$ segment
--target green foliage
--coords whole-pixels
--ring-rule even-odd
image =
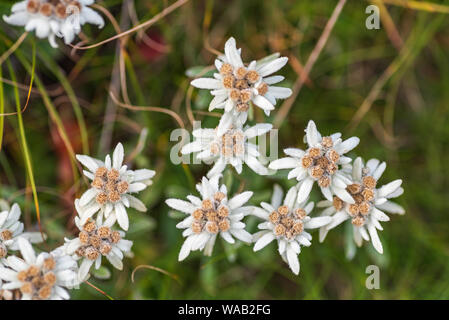
[[[342,132],[343,136],[357,135],[362,143],[350,154],[385,160],[388,165],[380,184],[401,178],[406,193],[397,201],[406,208],[406,216],[393,215],[380,234],[386,252],[381,257],[367,244],[357,250],[352,260],[346,260],[346,251],[352,249],[343,225],[331,231],[323,243],[319,243],[317,231],[313,233],[312,247],[302,249],[300,256],[301,268],[300,276],[294,276],[280,257],[274,242],[256,254],[249,245],[227,246],[218,238],[212,257],[204,257],[196,251],[180,264],[176,259],[184,238],[175,226],[180,217],[170,211],[163,201],[170,197],[182,198],[194,192],[191,186],[207,172],[208,166],[199,163],[185,167],[170,163],[170,149],[177,142],[169,140],[171,132],[178,124],[166,114],[115,108],[110,145],[101,138],[108,121],[109,90],[116,56],[117,41],[86,51],[78,50],[72,56],[71,48],[60,43],[60,50],[53,50],[45,40],[36,40],[36,65],[35,86],[21,126],[16,115],[2,118],[0,131],[3,135],[0,156],[0,198],[20,203],[27,228],[37,230],[36,213],[31,192],[27,162],[32,160],[34,179],[39,200],[42,228],[49,235],[48,245],[37,246],[44,250],[60,245],[64,236],[73,236],[74,199],[88,187],[72,162],[71,147],[77,154],[89,149],[92,156],[101,156],[119,141],[123,142],[127,155],[137,146],[142,128],[147,128],[148,135],[141,150],[130,165],[134,168],[148,167],[157,171],[153,185],[139,195],[149,209],[147,213],[131,212],[129,239],[134,241],[133,257],[125,258],[123,272],[106,265],[88,281],[116,299],[449,299],[449,203],[448,199],[449,175],[449,52],[447,15],[391,6],[386,7],[405,44],[401,52],[390,41],[391,30],[383,24],[380,30],[366,30],[365,25],[367,1],[348,1],[309,76],[311,82],[305,84],[279,131],[279,156],[286,147],[303,147],[303,131],[309,119],[313,119],[322,133]],[[189,131],[188,101],[196,120],[202,120],[202,127],[213,127],[219,122],[217,117],[203,115],[212,96],[206,91],[193,90],[189,96],[189,77],[197,75],[213,64],[215,55],[203,48],[205,39],[216,50],[223,51],[223,44],[230,35],[235,37],[246,61],[256,60],[275,52],[296,57],[301,64],[305,64],[333,10],[334,1],[295,1],[211,0],[206,7],[202,1],[192,1],[161,20],[149,30],[149,36],[163,38],[165,51],[161,53],[144,45],[134,33],[127,41],[125,62],[129,99],[133,105],[168,107],[180,116]],[[224,181],[235,192],[243,182],[246,190],[254,191],[253,206],[270,199],[273,186],[276,182],[285,189],[294,182],[286,180],[285,171],[263,179],[244,166],[241,177],[231,170]],[[1,77],[11,80],[17,74],[17,81],[25,86],[20,92],[20,102],[24,104],[32,71],[34,35],[30,34],[27,39],[2,67]],[[382,74],[393,62],[397,69],[381,89],[370,109],[355,128],[350,126],[352,118]],[[167,1],[135,1],[139,21],[146,21],[163,9]],[[20,37],[24,29],[7,25],[0,21],[0,54]],[[365,267],[376,263],[381,269],[381,290],[365,289]],[[6,112],[16,112],[15,87],[4,81],[1,105]],[[83,29],[91,44],[115,34],[112,25],[108,22],[103,30],[87,27]],[[103,295],[84,283],[80,289],[71,291],[73,299],[106,299]],[[282,85],[292,87],[298,76],[293,67],[286,67],[280,73],[286,78]],[[121,0],[107,0],[101,3],[117,17],[121,17]],[[131,282],[132,270],[141,265],[155,266],[177,276],[178,281],[156,270],[139,269]],[[0,1],[0,14],[7,14],[13,1]],[[251,217],[246,220],[251,233],[257,230],[257,219]],[[255,109],[251,123],[263,121],[266,117]],[[208,9],[211,16],[210,26],[205,29],[203,20]],[[280,106],[280,102],[266,122],[272,122]],[[25,132],[29,156],[23,149]],[[7,63],[11,63],[14,73],[8,72]]]

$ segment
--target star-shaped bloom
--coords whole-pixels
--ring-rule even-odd
[[[214,97],[209,106],[209,111],[213,110],[217,108],[225,110],[225,114],[220,121],[219,127],[225,126],[230,120],[231,116],[237,116],[239,123],[242,124],[246,122],[247,114],[251,103],[263,109],[268,116],[276,103],[276,99],[284,99],[289,97],[292,93],[291,89],[282,87],[275,86],[273,85],[280,82],[285,78],[281,76],[270,76],[275,72],[281,69],[288,61],[288,57],[281,57],[277,54],[258,61],[253,61],[247,65],[243,64],[240,52],[241,50],[236,48],[236,43],[235,39],[231,37],[227,41],[224,48],[225,56],[220,56],[214,61],[218,72],[214,74],[214,78],[201,78],[193,80],[191,84],[197,88],[213,90],[210,92]]]
[[[242,164],[245,163],[255,172],[260,175],[268,175],[268,170],[259,160],[261,157],[258,146],[249,140],[264,134],[271,130],[272,124],[263,123],[245,129],[231,126],[222,132],[217,129],[197,129],[193,131],[194,141],[184,146],[181,151],[183,155],[198,151],[197,158],[207,163],[212,161],[215,163],[207,175],[209,178],[223,172],[227,164],[231,164],[239,174],[242,172]]]
[[[107,154],[104,162],[90,157],[86,155],[77,155],[76,158],[89,170],[84,170],[84,175],[91,180],[91,188],[86,191],[81,197],[79,201],[79,213],[82,225],[98,211],[101,217],[108,219],[110,215],[117,221],[121,228],[128,230],[129,224],[129,220],[126,208],[132,207],[139,211],[146,212],[146,207],[142,202],[131,194],[140,192],[148,186],[152,184],[151,178],[155,175],[155,171],[146,169],[134,170],[128,170],[126,165],[123,165],[124,155],[124,149],[120,142],[114,150],[112,158]]]
[[[88,6],[94,3],[94,0],[26,0],[15,3],[12,7],[10,16],[3,16],[4,21],[11,25],[20,26],[24,26],[27,32],[35,31],[37,38],[48,38],[52,47],[58,47],[54,37],[63,38],[66,44],[72,43],[76,35],[80,33],[82,25],[88,23],[96,25],[101,29],[104,25],[104,20],[99,14]]]
[[[79,284],[77,277],[77,263],[73,258],[56,251],[48,253],[44,252],[37,255],[28,240],[22,237],[18,239],[18,246],[22,255],[22,259],[15,256],[10,256],[4,260],[4,267],[0,267],[0,278],[5,281],[2,288],[4,290],[20,290],[21,300],[58,300],[70,298],[67,288],[72,288]]]
[[[345,221],[350,219],[353,226],[353,235],[355,243],[361,247],[363,240],[371,241],[373,246],[379,253],[383,253],[383,249],[377,231],[383,229],[379,222],[389,221],[390,219],[384,212],[396,214],[404,214],[405,210],[399,205],[389,199],[398,197],[403,193],[402,180],[398,179],[386,184],[377,189],[377,183],[386,168],[386,163],[375,159],[370,159],[364,167],[362,158],[358,157],[353,163],[352,172],[352,183],[346,187],[347,192],[353,197],[354,203],[348,203],[334,195],[333,201],[328,200],[320,202],[317,206],[325,208],[321,215],[332,217],[332,222],[320,229],[320,241],[324,240],[328,232]]]
[[[236,195],[228,200],[227,189],[225,185],[219,185],[219,180],[222,175],[216,175],[209,180],[205,177],[202,178],[202,182],[196,185],[197,189],[200,194],[201,198],[191,195],[187,196],[188,201],[177,199],[167,199],[166,204],[176,210],[188,214],[184,220],[177,224],[176,228],[185,229],[183,235],[186,239],[180,251],[178,259],[180,261],[184,260],[189,254],[192,251],[204,249],[204,254],[210,257],[218,234],[227,242],[232,244],[235,243],[234,237],[244,242],[250,243],[252,238],[250,234],[244,229],[246,224],[240,220],[252,211],[252,207],[247,206],[243,206],[251,197],[253,193],[248,191]]]
[[[283,260],[287,263],[294,274],[299,274],[300,266],[298,256],[301,250],[300,246],[311,246],[312,235],[305,230],[319,228],[331,222],[331,217],[310,217],[309,215],[313,208],[315,203],[305,201],[301,203],[297,203],[298,191],[296,187],[290,188],[283,201],[283,190],[276,184],[274,190],[272,197],[271,204],[262,202],[260,207],[255,207],[252,214],[266,221],[259,224],[258,228],[262,230],[253,235],[254,247],[254,251],[258,251],[266,246],[274,240],[278,242],[278,250]]]
[[[42,236],[39,232],[24,232],[24,224],[19,220],[21,215],[21,211],[19,205],[15,203],[12,206],[10,210],[6,210],[0,213],[0,259],[6,257],[8,250],[18,250],[18,238],[21,237],[25,238],[33,243],[38,243],[44,240]]]
[[[299,183],[299,189],[298,202],[302,202],[308,197],[315,182],[317,182],[325,198],[331,201],[334,194],[349,203],[355,203],[351,196],[346,190],[347,185],[352,182],[339,170],[352,161],[349,157],[343,156],[357,146],[359,142],[359,138],[355,137],[342,141],[340,133],[335,133],[329,136],[322,137],[318,131],[314,122],[310,120],[306,129],[305,141],[309,147],[304,151],[300,149],[292,148],[285,149],[284,152],[290,157],[281,158],[270,163],[269,168],[274,170],[281,169],[292,169],[288,175],[288,179],[296,178]]]
[[[85,281],[88,277],[89,271],[94,264],[96,269],[99,269],[102,263],[102,257],[105,257],[116,269],[123,270],[123,265],[122,260],[125,254],[129,253],[133,244],[132,241],[124,239],[125,233],[122,231],[116,231],[112,229],[113,219],[110,218],[103,222],[98,218],[96,222],[90,219],[82,225],[80,218],[75,216],[75,223],[80,231],[77,237],[71,240],[67,238],[63,249],[66,254],[73,256],[74,259],[82,261],[79,267],[78,277],[79,281]]]

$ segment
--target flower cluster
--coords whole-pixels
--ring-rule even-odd
[[[298,255],[301,251],[300,246],[311,246],[312,235],[305,230],[308,229],[313,229],[322,227],[330,223],[331,217],[310,217],[309,215],[313,209],[315,203],[305,201],[301,203],[297,201],[299,195],[296,187],[290,188],[283,200],[283,191],[279,186],[275,185],[273,194],[271,204],[261,202],[261,208],[255,207],[252,214],[266,221],[257,225],[261,231],[257,232],[253,237],[255,242],[254,251],[258,251],[276,239],[278,243],[279,252],[282,258],[290,267],[293,273],[298,274],[300,269]]]
[[[186,215],[176,226],[186,238],[180,250],[178,260],[183,261],[193,251],[202,251],[210,257],[218,235],[229,244],[235,244],[237,240],[253,245],[255,253],[276,240],[279,253],[295,275],[300,273],[299,255],[303,246],[310,247],[312,238],[310,230],[319,229],[319,241],[323,242],[328,232],[347,220],[351,222],[355,244],[361,247],[363,240],[370,241],[379,254],[384,251],[377,231],[382,229],[380,222],[390,221],[386,213],[405,214],[404,208],[390,200],[404,193],[399,179],[379,187],[378,182],[386,167],[385,163],[375,159],[365,162],[359,157],[354,160],[347,155],[359,144],[359,138],[353,137],[343,140],[340,133],[322,136],[311,119],[305,130],[304,142],[308,145],[305,149],[289,148],[284,150],[286,157],[268,163],[253,140],[264,135],[272,129],[271,123],[247,124],[249,112],[258,106],[268,117],[279,99],[291,97],[291,89],[277,86],[285,77],[273,74],[286,65],[288,58],[276,54],[245,64],[232,36],[225,42],[224,53],[215,60],[216,71],[211,78],[195,78],[190,84],[197,88],[210,90],[213,97],[208,110],[220,109],[224,111],[216,128],[197,129],[192,132],[195,141],[183,146],[181,153],[185,155],[195,153],[196,158],[214,165],[196,186],[198,196],[188,195],[186,200],[166,199],[167,206]],[[86,155],[76,155],[77,160],[86,168],[83,172],[90,183],[89,188],[74,203],[77,215],[73,220],[78,230],[74,239],[65,238],[64,244],[53,251],[36,254],[31,244],[43,241],[44,234],[24,232],[24,226],[19,220],[21,213],[18,205],[0,213],[0,299],[70,299],[68,290],[88,279],[92,267],[99,269],[105,257],[116,269],[122,270],[124,257],[131,254],[132,241],[125,239],[129,226],[128,208],[144,212],[148,209],[135,195],[150,186],[156,171],[146,169],[130,170],[124,163],[124,149],[120,142],[111,155],[107,155],[103,161]],[[11,25],[24,26],[27,32],[35,31],[37,38],[47,38],[53,47],[57,47],[55,37],[63,38],[66,44],[70,44],[81,31],[81,26],[88,23],[104,27],[103,18],[90,7],[95,0],[24,0],[13,5],[10,16],[2,16]],[[287,179],[296,179],[296,184],[287,191],[285,198],[281,186],[275,185],[271,203],[262,202],[259,207],[247,205],[254,192],[248,191],[228,195],[228,188],[222,182],[223,173],[229,165],[240,175],[244,164],[258,175],[270,175],[274,170],[290,169]],[[309,198],[315,183],[325,199],[316,204],[322,210],[320,217],[311,215],[315,205]],[[243,219],[249,215],[259,218],[258,232],[250,234]],[[19,250],[21,257],[9,253]]]
[[[218,126],[214,129],[197,129],[192,132],[195,141],[184,146],[180,153],[185,154],[198,152],[197,158],[207,163],[211,161],[215,163],[207,175],[209,178],[221,173],[228,164],[232,165],[240,175],[242,171],[242,164],[244,163],[259,175],[268,175],[268,170],[264,165],[265,160],[260,154],[257,146],[249,140],[265,134],[273,127],[268,123],[258,124],[251,127],[245,126],[250,108],[255,105],[263,110],[268,116],[273,109],[277,99],[283,99],[289,97],[292,93],[290,89],[272,85],[284,80],[282,76],[270,76],[284,66],[289,58],[273,55],[258,61],[253,61],[246,65],[242,62],[241,50],[237,49],[235,39],[231,37],[225,44],[225,55],[218,57],[215,61],[216,72],[213,78],[201,78],[193,80],[191,84],[198,88],[209,89],[214,97],[209,106],[209,111],[216,109],[224,109],[224,113],[221,117]]]
[[[116,269],[122,270],[123,266],[122,260],[125,253],[129,253],[133,244],[132,241],[123,239],[125,232],[112,230],[111,219],[103,223],[99,223],[93,220],[89,220],[82,226],[79,217],[75,217],[75,223],[79,231],[78,237],[71,240],[67,239],[65,246],[65,252],[70,255],[76,260],[82,260],[80,265],[78,274],[80,281],[87,279],[90,268],[94,263],[97,270],[101,265],[103,255]]]
[[[289,157],[279,159],[270,163],[269,167],[272,169],[292,169],[288,175],[288,179],[294,178],[298,181],[299,187],[298,191],[299,195],[298,202],[302,202],[308,197],[315,182],[318,184],[324,197],[330,201],[334,193],[349,203],[355,202],[345,188],[351,181],[342,173],[341,169],[349,164],[352,160],[344,155],[357,146],[359,142],[359,138],[355,137],[342,141],[340,132],[328,136],[322,137],[313,121],[309,121],[306,131],[305,140],[308,146],[306,150],[291,148],[283,150]]]
[[[226,186],[219,183],[223,173],[229,163],[240,175],[244,163],[260,176],[269,174],[268,168],[264,165],[267,161],[262,157],[256,144],[250,140],[265,134],[272,129],[272,125],[268,123],[257,124],[253,126],[245,126],[250,108],[256,106],[264,110],[268,116],[273,109],[277,99],[288,98],[292,93],[290,89],[273,85],[283,80],[283,76],[271,76],[286,64],[288,59],[277,54],[257,61],[253,61],[246,65],[242,62],[241,50],[237,49],[235,39],[231,37],[225,44],[225,55],[218,57],[215,61],[216,72],[213,78],[201,78],[193,80],[191,84],[198,88],[209,89],[214,97],[209,106],[209,110],[224,109],[224,113],[221,117],[218,126],[213,129],[197,129],[193,131],[194,141],[184,146],[181,151],[182,154],[198,153],[197,158],[207,163],[214,162],[212,168],[197,186],[201,198],[191,195],[187,196],[188,201],[177,199],[165,200],[168,206],[188,216],[176,226],[184,230],[183,235],[186,239],[179,254],[179,260],[185,259],[191,251],[204,250],[205,255],[211,255],[218,234],[229,244],[235,244],[235,238],[247,243],[252,243],[252,235],[245,230],[246,226],[242,219],[253,212],[253,206],[243,206],[251,197],[253,193],[248,191],[240,193],[228,199],[228,192]]]
[[[10,210],[6,210],[0,213],[0,259],[5,258],[9,249],[14,251],[18,250],[18,238],[24,238],[28,240],[32,243],[38,243],[44,240],[42,235],[37,232],[24,232],[24,224],[19,220],[21,215],[21,211],[19,205],[16,203],[14,203]]]
[[[12,6],[10,16],[3,16],[4,21],[11,25],[20,26],[24,26],[27,32],[35,31],[37,38],[47,38],[52,47],[57,47],[55,37],[63,38],[66,45],[72,43],[74,39],[81,31],[81,26],[87,23],[96,25],[101,29],[104,25],[104,20],[100,15],[88,6],[93,4],[95,0],[25,0],[17,3]]]
[[[319,229],[321,242],[329,231],[349,218],[353,226],[355,243],[360,246],[363,240],[370,241],[379,253],[384,252],[377,233],[382,228],[379,222],[390,220],[384,212],[403,214],[405,209],[388,199],[402,195],[401,180],[396,180],[377,189],[377,183],[386,165],[373,158],[364,166],[361,157],[353,161],[347,154],[359,144],[359,138],[353,137],[343,140],[339,132],[322,137],[313,121],[309,121],[305,132],[304,141],[307,145],[306,149],[289,148],[284,150],[287,157],[272,161],[267,168],[256,145],[248,140],[271,130],[272,125],[267,123],[244,127],[248,117],[248,110],[253,106],[261,107],[268,116],[279,98],[289,98],[292,90],[272,85],[283,80],[282,76],[271,76],[286,64],[287,58],[273,55],[257,62],[253,61],[247,65],[242,62],[241,50],[236,48],[235,40],[231,38],[225,43],[225,55],[215,59],[216,72],[213,78],[203,78],[192,80],[192,86],[210,90],[213,97],[208,110],[225,109],[216,129],[197,129],[193,131],[194,141],[184,146],[180,152],[184,154],[196,153],[198,159],[214,164],[197,188],[201,198],[191,195],[187,196],[188,201],[173,199],[166,200],[168,206],[188,216],[176,226],[184,230],[183,235],[186,239],[180,251],[179,260],[185,259],[192,250],[204,250],[205,255],[210,255],[218,233],[227,242],[234,243],[233,236],[245,242],[254,242],[254,251],[260,250],[276,239],[280,255],[295,274],[299,273],[300,266],[298,258],[302,246],[310,246],[312,237],[308,230]],[[262,202],[259,207],[249,206],[241,207],[251,198],[252,192],[244,192],[228,199],[226,186],[219,184],[221,174],[229,164],[240,174],[244,163],[259,175],[267,175],[276,170],[289,168],[288,179],[296,179],[297,184],[289,189],[285,197],[281,188],[275,184],[271,204]],[[326,200],[318,202],[317,207],[325,208],[319,217],[310,216],[315,204],[308,200],[315,182]],[[252,215],[264,220],[258,226],[260,231],[251,236],[245,229],[245,223],[241,221],[247,215]]]
[[[118,143],[111,156],[107,155],[104,161],[99,160],[86,155],[77,155],[76,157],[81,164],[85,166],[84,175],[91,181],[90,187],[80,198],[75,200],[75,207],[78,215],[75,219],[75,224],[80,231],[75,239],[65,239],[64,250],[66,254],[71,255],[76,261],[81,261],[78,274],[79,280],[83,281],[88,278],[90,269],[94,265],[96,269],[100,268],[103,256],[117,269],[122,270],[123,266],[122,260],[126,254],[130,254],[132,242],[124,239],[125,232],[112,229],[116,221],[123,230],[128,231],[129,225],[128,208],[133,208],[143,212],[147,210],[145,205],[138,199],[131,194],[142,191],[151,184],[155,171],[146,169],[134,170],[129,170],[127,166],[123,164],[124,158],[124,149],[121,143]]]
[[[117,222],[122,229],[127,230],[129,226],[127,208],[132,207],[142,211],[146,211],[145,205],[131,194],[141,191],[151,184],[151,178],[155,175],[154,171],[145,169],[137,170],[128,170],[126,165],[123,165],[124,157],[123,146],[119,143],[114,150],[112,158],[108,155],[104,162],[85,155],[77,155],[77,159],[88,169],[83,172],[91,181],[91,187],[81,197],[74,202],[77,215],[74,220],[75,224],[79,231],[74,239],[66,238],[64,244],[51,252],[43,252],[37,255],[30,244],[43,241],[45,236],[35,232],[23,232],[24,226],[19,220],[21,213],[18,205],[14,204],[10,210],[6,210],[0,213],[0,299],[10,300],[23,299],[43,300],[52,299],[70,299],[67,289],[77,288],[80,283],[88,279],[90,270],[94,264],[97,270],[102,264],[103,256],[116,268],[122,271],[124,255],[129,255],[133,242],[125,239],[125,232],[118,230],[114,230],[113,226]],[[21,258],[14,255],[8,255],[9,251],[20,250]]]
[[[404,214],[405,210],[399,205],[389,199],[398,197],[403,193],[402,180],[399,179],[377,188],[377,182],[383,173],[387,164],[376,159],[371,159],[364,166],[362,158],[358,157],[354,162],[348,178],[350,178],[351,182],[346,189],[353,199],[353,203],[348,203],[335,195],[331,201],[327,200],[317,203],[319,207],[325,208],[322,213],[323,216],[332,216],[332,222],[320,229],[320,241],[323,242],[328,232],[345,221],[350,219],[353,229],[353,237],[355,242],[358,246],[362,245],[363,240],[371,241],[374,247],[379,253],[383,253],[383,248],[376,230],[383,230],[379,222],[388,221],[391,219],[384,213],[399,214]]]
[[[188,201],[177,199],[166,199],[167,205],[174,209],[187,214],[187,216],[184,220],[177,224],[177,228],[184,229],[183,236],[187,237],[181,249],[179,256],[179,261],[183,260],[188,256],[191,251],[200,250],[204,249],[205,255],[211,255],[216,238],[218,234],[227,242],[232,244],[236,242],[233,237],[250,244],[252,237],[245,229],[245,224],[241,220],[252,211],[252,207],[243,206],[252,196],[253,192],[243,192],[228,199],[228,194],[226,186],[219,184],[220,175],[216,175],[210,179],[203,177],[201,182],[196,187],[201,197],[190,195],[187,197]]]
[[[20,207],[14,203],[10,210],[6,210],[0,213],[0,300],[16,300],[20,299],[27,300],[69,299],[68,288],[72,288],[78,284],[76,272],[77,268],[76,261],[66,254],[59,248],[49,253],[43,252],[36,256],[36,254],[31,244],[41,242],[46,238],[43,234],[36,232],[23,232],[24,226],[20,219],[21,214]],[[21,258],[15,255],[10,252],[20,251]]]
[[[0,278],[7,282],[2,286],[3,293],[3,297],[11,299],[19,296],[23,300],[51,300],[70,299],[67,289],[73,288],[79,284],[76,271],[77,267],[76,261],[71,257],[61,252],[60,248],[49,253],[44,252],[37,255],[28,240],[20,236],[17,242],[22,258],[14,256],[10,256],[3,261],[4,267],[0,267]]]
[[[146,208],[144,204],[131,194],[137,193],[143,190],[148,186],[152,184],[151,178],[155,175],[155,171],[146,169],[136,170],[128,170],[127,166],[123,165],[124,155],[124,149],[120,142],[116,147],[111,158],[108,154],[104,162],[90,157],[86,155],[76,155],[77,159],[86,167],[84,174],[91,182],[90,188],[82,195],[79,201],[81,224],[83,224],[97,212],[99,219],[111,219],[112,225],[116,221],[123,230],[127,231],[129,226],[129,221],[126,208],[132,207],[139,211],[145,212]]]
[[[323,242],[328,232],[349,218],[353,226],[354,241],[358,246],[362,246],[362,240],[371,241],[373,246],[380,254],[384,252],[377,231],[382,230],[381,221],[389,221],[389,217],[384,212],[403,214],[406,213],[402,207],[388,199],[400,196],[403,192],[401,186],[402,180],[398,179],[377,189],[377,182],[387,166],[385,162],[381,163],[376,159],[371,159],[364,166],[363,161],[359,156],[352,164],[352,159],[344,155],[357,146],[359,142],[358,137],[352,137],[343,141],[339,132],[323,137],[317,129],[314,122],[310,121],[305,131],[305,141],[309,147],[305,150],[290,148],[283,151],[289,156],[270,162],[269,169],[291,169],[288,175],[288,179],[296,178],[297,182],[298,194],[297,202],[300,203],[307,199],[316,181],[322,194],[327,199],[318,203],[316,207],[325,208],[321,214],[321,218],[330,217],[331,222],[320,227],[320,241]]]

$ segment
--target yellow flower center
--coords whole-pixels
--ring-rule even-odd
[[[245,151],[245,137],[243,131],[239,129],[229,129],[226,133],[222,135],[218,141],[214,141],[210,146],[210,150],[212,154],[217,155],[221,155],[227,158],[234,157],[243,156]]]
[[[366,219],[372,208],[374,199],[374,189],[376,185],[377,181],[371,176],[366,175],[362,179],[362,183],[354,183],[347,186],[346,190],[350,193],[354,200],[356,204],[347,204],[346,209],[348,213],[352,218],[352,223],[356,226],[361,226],[365,223]],[[345,204],[345,202],[338,197],[334,196],[333,200],[333,204],[334,208],[338,211],[342,210]]]
[[[33,265],[22,271],[18,272],[17,277],[18,281],[22,283],[19,289],[21,294],[25,294],[30,295],[33,300],[44,300],[49,299],[52,293],[53,286],[56,284],[57,279],[55,274],[53,270],[56,265],[56,263],[53,257],[48,257],[44,262],[42,266],[40,267]]]
[[[224,232],[230,230],[229,209],[227,206],[222,204],[222,200],[227,196],[221,192],[216,192],[213,197],[213,199],[206,199],[202,201],[201,207],[196,209],[192,214],[192,216],[194,219],[191,226],[194,233],[199,234],[205,230],[212,234],[216,234],[221,231]]]
[[[101,205],[105,204],[107,202],[116,202],[121,199],[121,195],[127,192],[129,188],[129,183],[126,181],[121,179],[119,171],[113,168],[108,171],[105,167],[101,167],[96,170],[94,179],[90,185],[100,191],[96,197],[96,202]]]
[[[249,104],[252,97],[252,90],[261,77],[255,70],[248,70],[244,67],[234,68],[230,63],[224,63],[219,71],[222,76],[222,82],[224,87],[230,90],[229,97],[235,104],[237,112],[244,112],[248,111],[250,105]],[[261,82],[257,87],[258,93],[261,95],[265,95],[268,91],[268,84]]]
[[[65,19],[69,15],[78,12],[82,9],[82,5],[78,1],[66,0],[29,0],[26,7],[27,12],[34,14],[38,13],[46,17],[55,17],[61,19]]]
[[[328,187],[331,182],[331,176],[337,172],[338,168],[338,162],[341,156],[333,148],[333,142],[331,137],[323,137],[321,143],[321,147],[315,147],[309,148],[306,154],[302,157],[301,162],[303,168],[308,169],[310,174],[313,178],[317,180],[320,187]]]
[[[274,226],[274,233],[279,237],[283,237],[289,240],[293,239],[304,231],[304,224],[303,220],[307,215],[304,209],[300,208],[291,211],[288,206],[283,205],[269,215],[269,220]]]
[[[112,245],[120,241],[121,237],[119,232],[111,230],[109,227],[103,226],[98,228],[93,220],[90,220],[83,226],[83,230],[79,233],[78,237],[82,245],[77,249],[76,254],[81,257],[84,257],[90,260],[95,260],[101,255],[106,256],[112,249]]]

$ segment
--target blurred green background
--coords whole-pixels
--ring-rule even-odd
[[[15,75],[18,81],[21,106],[25,105],[30,76],[33,42],[36,46],[36,80],[27,109],[22,116],[39,199],[42,226],[49,236],[48,243],[37,246],[45,251],[61,244],[64,236],[73,236],[74,199],[87,189],[87,184],[72,173],[70,158],[57,130],[64,128],[75,153],[89,152],[92,156],[103,157],[121,140],[127,153],[134,153],[132,168],[149,168],[158,171],[153,185],[139,195],[150,210],[143,214],[130,210],[131,223],[127,237],[134,241],[134,257],[126,259],[122,273],[105,264],[111,273],[110,279],[100,279],[109,273],[105,269],[90,282],[115,299],[449,299],[449,195],[448,191],[449,135],[448,109],[449,105],[449,1],[429,2],[432,12],[399,1],[347,1],[324,47],[286,117],[279,117],[280,102],[268,118],[257,108],[250,123],[279,121],[279,157],[285,147],[304,147],[302,140],[308,119],[313,119],[323,134],[342,132],[344,137],[359,136],[362,142],[350,155],[385,160],[388,166],[380,183],[402,178],[405,192],[397,201],[407,209],[404,216],[393,215],[380,234],[385,253],[378,256],[367,242],[350,262],[345,257],[344,226],[335,229],[321,245],[316,231],[311,246],[300,253],[301,273],[296,277],[281,259],[274,242],[256,254],[245,243],[230,248],[218,240],[211,258],[194,251],[182,264],[176,260],[183,239],[164,201],[168,197],[183,198],[194,191],[192,186],[209,170],[207,165],[176,166],[169,161],[170,150],[178,142],[170,140],[170,134],[179,124],[164,113],[130,110],[119,107],[107,97],[111,89],[124,101],[119,70],[123,65],[130,103],[134,105],[168,108],[180,115],[188,131],[192,128],[190,119],[202,120],[202,127],[215,127],[219,118],[205,113],[211,97],[208,91],[190,88],[186,70],[193,74],[214,62],[214,50],[222,51],[227,37],[234,36],[242,49],[244,61],[259,59],[274,52],[291,57],[289,65],[277,73],[286,76],[282,86],[293,87],[324,29],[338,1],[313,0],[277,0],[265,1],[243,0],[191,0],[143,32],[131,35],[120,51],[119,42],[114,41],[93,49],[76,51],[60,42],[60,50],[51,49],[46,40],[37,41],[31,34],[3,66],[5,112],[15,112],[14,88],[8,81]],[[27,229],[37,229],[36,214],[26,168],[18,116],[4,117],[3,141],[0,156],[0,198],[20,203]],[[110,11],[124,30],[151,18],[173,2],[158,0],[121,1],[111,0],[98,3]],[[283,171],[271,177],[260,177],[245,166],[242,175],[228,174],[227,181],[235,192],[242,186],[255,192],[250,204],[269,201],[274,182],[281,184],[285,189],[293,184]],[[0,21],[0,53],[5,52],[24,31]],[[106,17],[106,28],[100,30],[85,25],[83,39],[92,44],[116,34]],[[381,10],[381,29],[367,30],[365,8],[374,2]],[[367,290],[365,268],[372,264],[380,265],[380,290]],[[72,291],[72,299],[107,299],[104,295],[88,285],[82,285],[80,290]],[[137,269],[133,283],[131,272],[140,265],[150,265],[170,272],[174,277],[149,269]],[[0,14],[9,14],[13,0],[0,2]],[[354,122],[354,116],[362,105],[370,106],[359,122]],[[245,218],[250,232],[256,232],[257,218]],[[314,200],[320,200],[315,189]]]

